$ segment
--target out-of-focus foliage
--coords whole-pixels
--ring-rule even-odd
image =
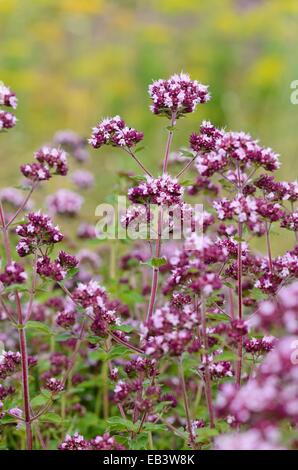
[[[71,128],[87,136],[91,127],[103,116],[119,113],[132,125],[145,132],[145,149],[143,157],[152,166],[159,161],[166,135],[156,131],[167,124],[151,114],[146,89],[151,80],[184,70],[203,83],[209,84],[213,100],[188,119],[180,122],[181,136],[197,128],[202,119],[207,118],[233,129],[248,131],[282,154],[283,166],[279,174],[284,178],[295,178],[296,152],[296,136],[298,107],[290,103],[290,83],[298,77],[298,64],[296,58],[298,32],[297,28],[298,2],[293,0],[51,0],[0,0],[0,78],[14,89],[19,97],[18,122],[17,129],[1,138],[1,185],[15,184],[18,165],[23,162],[42,144],[50,140],[56,129]],[[133,162],[125,162],[125,156],[114,155],[110,159],[106,151],[93,154],[92,168],[97,180],[93,201],[100,202],[110,189],[113,173],[124,166],[133,169]],[[186,145],[178,133],[175,145]],[[94,206],[87,209],[94,212]]]

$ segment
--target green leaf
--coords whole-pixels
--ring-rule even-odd
[[[197,434],[196,441],[199,442],[203,442],[207,441],[211,439],[219,434],[219,432],[217,429],[205,428],[201,428],[197,430],[198,436]]]
[[[119,358],[123,359],[128,358],[131,356],[132,352],[131,350],[124,346],[120,345],[114,345],[110,350],[107,358],[110,360],[115,359],[119,359]]]
[[[112,332],[114,330],[116,330],[121,331],[127,333],[131,333],[135,330],[134,329],[131,325],[124,324],[122,325],[115,325],[111,327]]]
[[[128,431],[137,432],[138,428],[138,424],[130,421],[126,419],[119,417],[112,417],[107,420],[107,423],[110,430],[124,431]]]
[[[42,335],[52,336],[53,334],[49,326],[44,323],[37,321],[28,321],[25,326],[27,328],[25,329],[31,330],[37,332]]]
[[[163,424],[146,423],[143,429],[149,432],[162,431],[167,431],[167,427]]]
[[[140,264],[144,264],[149,266],[153,268],[158,268],[166,264],[167,263],[167,259],[164,257],[156,258],[158,257],[154,257],[149,260]]]
[[[146,433],[142,433],[132,438],[134,439],[130,439],[129,444],[129,448],[132,450],[140,450],[147,449],[148,441],[148,434]]]
[[[49,400],[50,399],[43,394],[39,394],[31,400],[31,405],[33,408],[36,407],[42,406],[48,402]]]

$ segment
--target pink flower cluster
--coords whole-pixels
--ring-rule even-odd
[[[78,135],[78,134],[71,130],[61,130],[56,133],[53,140],[55,145],[61,146],[65,150],[70,153],[73,158],[80,163],[84,162],[89,159],[89,154],[86,148],[87,141]]]
[[[37,259],[37,273],[41,276],[50,278],[56,281],[61,281],[66,277],[68,270],[74,268],[78,265],[78,261],[76,257],[69,254],[61,250],[57,259],[53,261],[47,256],[44,256]]]
[[[295,283],[283,288],[278,292],[274,301],[270,301],[268,300],[261,302],[257,311],[250,322],[250,325],[258,329],[262,328],[266,331],[273,328],[281,328],[289,334],[298,334],[298,282]]]
[[[38,162],[30,163],[21,166],[21,171],[24,176],[29,179],[33,181],[40,181],[49,180],[52,175],[58,175],[65,176],[68,171],[67,158],[66,153],[60,149],[45,147],[40,148],[34,155],[37,161]]]
[[[8,376],[14,373],[18,368],[21,362],[21,354],[18,352],[7,351],[3,351],[1,352],[0,353],[0,379],[4,379]]]
[[[210,122],[203,122],[199,134],[192,134],[190,138],[190,147],[198,153],[196,164],[200,174],[203,176],[211,176],[215,173],[221,173],[226,171],[231,163],[234,162],[245,168],[254,165],[262,167],[268,171],[273,171],[279,168],[280,165],[278,155],[269,148],[264,148],[259,145],[258,141],[252,139],[251,136],[242,132],[227,132],[218,130]]]
[[[255,376],[239,389],[230,383],[225,383],[220,391],[217,400],[217,407],[218,413],[222,416],[233,415],[239,423],[256,423],[261,424],[269,419],[272,424],[277,423],[284,419],[292,423],[297,425],[298,421],[298,385],[297,362],[297,345],[298,338],[293,336],[288,336],[280,340],[276,346],[266,357],[256,371]]]
[[[78,214],[84,202],[84,198],[78,194],[74,192],[67,189],[59,189],[56,193],[47,197],[46,201],[47,207],[49,211],[52,215],[57,214],[69,216],[74,216]]]
[[[19,256],[24,257],[36,251],[36,249],[42,246],[50,246],[59,242],[64,238],[58,226],[54,226],[52,221],[49,216],[36,211],[35,213],[29,213],[26,218],[27,218],[28,222],[17,226],[16,232],[21,238],[16,248]]]
[[[171,303],[167,303],[160,308],[156,309],[151,318],[141,326],[141,341],[144,347],[145,353],[151,356],[158,357],[168,354],[178,356],[182,354],[188,347],[192,348],[196,342],[197,337],[195,331],[198,327],[198,314],[194,310],[192,305],[185,304],[178,308]]]
[[[171,118],[174,113],[177,119],[178,118],[187,113],[194,112],[198,104],[203,104],[210,100],[210,96],[208,92],[208,87],[199,83],[198,81],[190,79],[189,75],[183,73],[179,74],[175,74],[166,80],[160,79],[149,85],[149,95],[153,102],[153,104],[150,108],[153,113],[164,115]]]
[[[72,296],[73,301],[80,305],[82,307],[86,309],[87,316],[92,319],[91,329],[94,334],[101,337],[104,337],[108,335],[108,331],[113,327],[120,326],[120,320],[117,316],[115,309],[111,308],[111,304],[104,288],[100,286],[97,282],[92,280],[87,284],[79,283],[75,290],[73,291]],[[122,338],[126,338],[124,334],[116,328],[114,334]]]
[[[103,145],[110,145],[118,147],[123,147],[130,148],[134,146],[138,143],[143,139],[143,133],[136,130],[127,126],[124,120],[123,120],[118,116],[111,118],[107,118],[101,121],[97,126],[93,128],[92,135],[88,142],[95,148],[99,148]]]
[[[147,204],[153,204],[170,206],[181,205],[183,201],[182,200],[184,189],[178,182],[177,180],[169,175],[165,174],[155,179],[149,176],[146,177],[146,181],[142,182],[137,186],[129,189],[128,194],[129,199],[134,203]]]
[[[9,286],[15,284],[20,284],[24,283],[27,279],[27,275],[23,267],[19,264],[14,261],[13,261],[5,267],[4,272],[0,274],[0,282],[2,282],[4,286]]]
[[[72,450],[124,450],[123,446],[117,443],[117,441],[108,433],[106,433],[101,436],[97,436],[91,440],[87,440],[81,435],[76,432],[73,436],[67,435],[65,439],[59,446],[59,450],[69,451]]]
[[[11,107],[16,109],[17,105],[17,99],[14,93],[0,81],[0,106],[4,106]],[[15,126],[17,121],[16,117],[12,114],[10,112],[4,111],[0,109],[0,132],[4,129],[9,129]]]

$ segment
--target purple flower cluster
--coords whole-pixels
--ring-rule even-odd
[[[15,116],[11,113],[6,111],[0,110],[0,133],[2,129],[8,129],[13,128],[16,124],[17,120]]]
[[[73,182],[78,188],[82,189],[86,189],[92,187],[94,184],[94,177],[92,173],[86,170],[76,170],[72,175],[72,180]]]
[[[4,106],[11,107],[16,109],[17,105],[17,99],[14,93],[0,81],[0,106]],[[16,117],[12,114],[10,112],[4,111],[0,109],[0,132],[4,129],[9,129],[15,126],[17,121]]]
[[[129,199],[134,203],[141,204],[153,204],[170,206],[181,205],[183,201],[182,200],[184,189],[178,182],[177,180],[169,175],[165,174],[155,179],[151,177],[147,176],[145,181],[140,183],[138,186],[129,189],[128,194]]]
[[[184,115],[184,114],[194,112],[198,104],[203,104],[210,100],[210,96],[208,92],[208,87],[199,83],[198,81],[190,79],[189,75],[183,73],[172,75],[168,80],[159,79],[150,84],[148,89],[149,95],[153,102],[153,104],[150,108],[154,114],[164,115],[171,118],[174,113],[176,118],[178,118]]]
[[[40,257],[37,261],[37,273],[41,276],[50,278],[56,281],[60,281],[65,278],[69,269],[75,268],[78,264],[78,259],[74,256],[70,255],[62,250],[59,254],[57,259],[53,261],[47,256]]]
[[[280,328],[289,334],[298,334],[298,283],[296,282],[283,288],[278,292],[274,301],[270,301],[268,300],[261,302],[257,311],[250,323],[255,328],[261,328],[267,331],[273,328]]]
[[[17,226],[16,232],[21,238],[16,248],[19,256],[23,257],[35,252],[38,247],[44,246],[50,246],[59,242],[64,238],[58,227],[53,225],[53,223],[49,216],[38,212],[34,213],[29,213],[26,218],[28,222]]]
[[[69,216],[74,216],[79,213],[80,210],[84,201],[83,197],[76,193],[67,189],[59,189],[55,194],[48,196],[46,202],[48,209],[51,214],[57,214]]]
[[[1,107],[3,105],[8,107],[12,107],[14,109],[18,108],[17,107],[17,99],[15,93],[13,92],[1,82],[0,85],[0,103]]]
[[[106,433],[101,436],[97,436],[91,440],[87,440],[81,435],[76,432],[73,436],[67,435],[65,439],[59,446],[59,450],[69,451],[72,450],[124,450],[124,448],[122,445],[118,444],[114,437],[110,436],[110,434]]]
[[[41,147],[34,155],[37,161],[38,162],[30,163],[21,166],[21,171],[24,176],[29,179],[33,181],[40,181],[49,180],[52,175],[58,175],[65,176],[68,171],[67,158],[66,154],[63,150],[59,149],[46,147]]]
[[[9,286],[15,284],[20,284],[24,283],[27,279],[27,275],[23,267],[19,264],[13,261],[9,264],[5,266],[4,272],[0,274],[0,282],[2,282],[4,286]]]
[[[217,405],[218,413],[222,416],[230,415],[234,416],[239,423],[256,423],[261,424],[269,420],[272,424],[276,424],[282,420],[287,420],[297,426],[298,418],[298,386],[297,363],[297,342],[298,338],[293,336],[288,336],[279,341],[275,348],[267,355],[265,359],[256,371],[255,377],[249,379],[248,382],[239,389],[230,383],[225,383],[220,392],[217,399]]]
[[[141,340],[146,354],[156,357],[160,357],[166,354],[177,356],[181,355],[188,347],[192,347],[196,337],[195,331],[198,327],[198,314],[194,310],[192,305],[187,304],[183,305],[179,308],[170,303],[166,303],[163,307],[157,309],[149,320],[141,326]]]
[[[55,394],[61,392],[64,388],[64,387],[63,383],[59,380],[53,377],[48,379],[47,379],[45,384],[45,388]]]
[[[57,132],[54,136],[54,144],[60,146],[72,155],[74,159],[81,163],[89,159],[89,154],[86,148],[87,141],[78,135],[78,134],[71,130],[62,130]]]
[[[128,127],[123,119],[118,116],[114,116],[116,117],[103,119],[93,130],[89,143],[95,148],[99,148],[104,145],[111,145],[117,147],[123,147],[130,148],[134,146],[143,139],[143,133],[138,131],[133,128]]]
[[[8,376],[12,374],[17,370],[20,365],[21,361],[21,354],[18,352],[6,351],[2,351],[0,354],[0,379],[4,379]]]
[[[190,138],[190,146],[197,154],[196,165],[199,172],[202,176],[211,176],[215,173],[221,173],[227,170],[232,162],[237,164],[244,168],[254,165],[258,167],[262,167],[268,171],[273,171],[279,168],[280,165],[278,157],[270,148],[264,148],[259,145],[258,141],[252,139],[251,136],[242,132],[227,132],[218,130],[210,122],[203,122],[199,134],[192,134]]]
[[[261,355],[270,351],[273,349],[276,343],[276,338],[272,336],[265,336],[261,338],[257,338],[251,337],[253,338],[247,339],[244,343],[244,348],[246,352],[250,353],[255,356],[256,355]]]
[[[104,288],[100,286],[97,282],[93,280],[86,284],[79,283],[75,290],[73,291],[72,298],[75,302],[85,309],[87,316],[92,319],[91,329],[94,334],[100,337],[104,337],[108,335],[109,329],[120,325],[120,320],[117,316],[116,310],[112,308],[111,304]],[[120,337],[126,339],[126,336],[116,329],[113,333]]]

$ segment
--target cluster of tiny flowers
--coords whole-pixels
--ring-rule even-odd
[[[297,211],[285,216],[281,223],[281,227],[286,228],[293,231],[298,232],[298,211]]]
[[[75,325],[76,317],[75,313],[71,308],[70,310],[66,310],[60,311],[57,315],[56,320],[56,324],[61,327],[64,328],[70,328]]]
[[[28,222],[17,226],[16,233],[22,238],[17,245],[16,249],[20,257],[23,257],[31,253],[35,252],[37,248],[43,245],[50,246],[59,242],[64,238],[58,227],[54,225],[49,216],[38,212],[34,213],[28,213],[27,218]]]
[[[259,145],[258,141],[252,139],[251,136],[242,132],[227,132],[218,130],[209,122],[204,122],[201,127],[199,134],[192,134],[190,138],[190,145],[193,150],[198,153],[196,163],[199,173],[203,176],[211,176],[215,173],[222,173],[229,169],[230,163],[235,162],[244,167],[253,165],[260,166],[269,171],[273,171],[279,168],[280,164],[278,155],[269,148],[264,148]]]
[[[220,379],[226,377],[233,377],[232,363],[228,361],[217,361],[215,357],[223,353],[223,350],[218,350],[211,354],[204,355],[199,369],[203,374],[205,374],[207,366],[209,371],[211,379],[214,380]]]
[[[208,92],[208,87],[199,83],[198,81],[190,79],[189,75],[183,73],[179,74],[175,74],[166,80],[160,79],[149,85],[149,95],[154,104],[149,107],[154,114],[164,115],[170,118],[174,115],[178,118],[187,113],[194,112],[198,104],[203,104],[210,100],[210,96]]]
[[[0,105],[5,105],[3,106],[11,107],[14,109],[16,109],[17,105],[17,99],[15,93],[13,92],[7,87],[2,83],[0,83]]]
[[[273,426],[267,426],[264,428],[259,429],[257,428],[253,428],[245,432],[224,434],[215,438],[215,442],[214,449],[217,450],[265,450],[285,450],[280,441],[280,435],[278,429]]]
[[[0,81],[0,106],[4,106],[11,107],[16,109],[17,105],[17,99],[14,93]],[[0,132],[4,129],[9,129],[15,126],[17,121],[16,117],[12,114],[10,112],[4,111],[0,109]]]
[[[293,423],[298,424],[298,386],[297,363],[297,351],[295,351],[295,345],[297,345],[297,337],[292,336],[288,336],[279,341],[275,347],[265,358],[256,371],[254,377],[250,378],[247,383],[239,389],[233,384],[229,383],[224,384],[217,398],[217,409],[220,415],[233,415],[239,423],[249,423],[264,422],[269,418],[273,425],[284,419],[289,420]]]
[[[79,450],[124,450],[124,447],[122,445],[118,444],[114,437],[110,436],[110,434],[106,433],[101,436],[97,436],[91,440],[87,440],[81,435],[76,432],[73,436],[67,435],[64,441],[59,445],[58,449],[67,451],[74,450],[78,451]]]
[[[76,193],[67,189],[59,189],[55,194],[48,196],[46,202],[48,210],[52,215],[57,214],[71,216],[78,214],[84,201],[83,197]]]
[[[120,319],[117,317],[116,312],[113,308],[110,308],[111,303],[109,301],[108,297],[104,288],[100,286],[97,282],[93,280],[86,284],[79,283],[72,295],[72,299],[81,306],[86,309],[86,313],[92,320],[91,329],[94,334],[100,337],[106,337],[110,327],[120,325]],[[124,334],[120,331],[116,331],[113,333],[122,338],[126,338]]]
[[[77,237],[81,239],[92,239],[96,238],[96,230],[94,226],[90,224],[86,223],[81,223],[78,228],[77,231]]]
[[[89,159],[89,154],[86,148],[87,141],[78,135],[78,134],[71,130],[61,130],[56,133],[53,140],[55,145],[60,146],[72,155],[74,159],[81,163]]]
[[[281,328],[289,334],[298,334],[298,282],[295,283],[283,288],[278,292],[274,301],[264,301],[260,304],[258,309],[251,322],[251,326],[264,329],[267,331],[273,327],[277,328]]]
[[[21,171],[24,176],[29,179],[33,181],[40,181],[49,180],[52,175],[59,175],[64,176],[68,173],[67,157],[65,152],[61,149],[51,148],[47,147],[43,147],[34,154],[37,162],[25,164],[21,166]]]
[[[53,377],[47,379],[45,384],[45,388],[55,394],[56,393],[61,392],[64,388],[64,387],[63,383],[59,380]]]
[[[18,352],[6,351],[2,351],[0,354],[0,379],[4,379],[8,376],[14,373],[18,368],[21,362],[21,354]]]
[[[279,182],[275,180],[274,176],[265,174],[261,174],[254,184],[257,188],[261,189],[266,196],[266,199],[274,201],[289,201],[294,202],[298,200],[298,181],[290,182]]]
[[[130,148],[134,146],[143,139],[143,133],[136,130],[127,126],[124,120],[123,120],[118,116],[114,116],[116,117],[103,119],[97,126],[93,128],[92,135],[88,142],[95,148],[99,148],[104,145],[110,145],[118,147],[126,147]]]
[[[13,261],[10,264],[6,265],[4,272],[0,274],[0,282],[2,282],[4,286],[9,286],[13,284],[20,284],[24,283],[27,279],[27,275],[23,267],[19,264]]]
[[[271,336],[265,336],[261,338],[257,338],[251,337],[253,338],[247,339],[244,343],[244,348],[247,352],[252,354],[253,355],[261,355],[270,351],[273,349],[277,341],[275,337]]]
[[[144,203],[162,205],[170,206],[181,205],[183,201],[182,200],[184,189],[178,182],[177,180],[169,175],[165,174],[155,179],[151,177],[147,176],[146,181],[142,182],[137,186],[129,189],[128,194],[129,199],[134,203]]]
[[[15,116],[11,113],[6,111],[0,110],[0,133],[2,129],[8,129],[13,128],[16,124],[17,120]]]
[[[141,339],[144,346],[145,353],[151,355],[158,357],[167,354],[180,356],[188,347],[192,348],[194,342],[196,337],[194,331],[198,324],[198,316],[191,305],[186,304],[179,308],[170,303],[166,303],[164,306],[156,310],[148,321],[141,326]]]
[[[69,269],[75,268],[78,264],[78,259],[74,256],[70,255],[62,250],[59,254],[57,259],[53,261],[47,256],[40,257],[37,261],[37,273],[41,276],[48,277],[56,281],[60,281],[65,278]]]
[[[86,170],[76,170],[72,175],[72,180],[73,182],[78,188],[82,189],[86,189],[92,187],[94,184],[94,177],[92,173]]]

